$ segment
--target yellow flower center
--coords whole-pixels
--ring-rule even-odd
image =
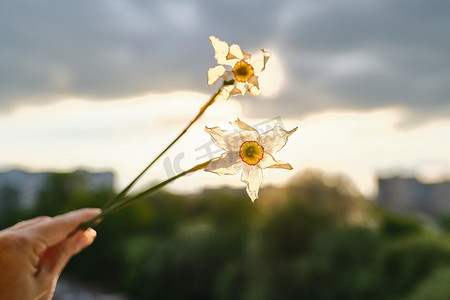
[[[249,165],[255,165],[263,158],[264,154],[264,149],[258,142],[254,141],[247,141],[242,144],[240,148],[240,152],[239,154],[242,160],[243,161]]]
[[[236,63],[232,70],[235,76],[235,79],[240,82],[247,82],[250,77],[254,74],[254,71],[253,66],[243,60]]]

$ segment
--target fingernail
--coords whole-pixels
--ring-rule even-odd
[[[90,228],[89,228],[85,230],[85,235],[93,240],[97,235],[97,233],[94,229]]]
[[[80,235],[78,240],[76,248],[76,252],[79,252],[85,248],[92,244],[97,234],[96,231],[91,228],[89,228],[85,230],[82,235]]]
[[[89,208],[89,209],[92,213],[99,214],[100,214],[102,210],[99,208]]]

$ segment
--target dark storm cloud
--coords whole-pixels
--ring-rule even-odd
[[[199,49],[195,28],[176,22],[191,21],[187,18],[174,19],[176,15],[170,18],[170,12],[182,15],[177,7],[172,7],[168,4],[151,5],[143,2],[139,6],[127,1],[40,1],[30,2],[13,1],[1,4],[0,14],[2,47],[0,48],[1,98],[2,104],[14,101],[29,100],[66,95],[81,95],[95,98],[128,96],[154,90],[161,91],[197,86],[205,83],[204,66],[193,68],[204,58],[209,45],[207,36],[203,36],[203,49]],[[187,5],[180,5],[188,13],[197,13]]]
[[[363,109],[386,106],[404,106],[419,118],[427,118],[434,114],[446,117],[450,112],[450,36],[447,32],[450,27],[450,3],[445,1],[318,1],[309,6],[304,3],[292,3],[291,10],[299,12],[304,4],[309,13],[293,17],[279,34],[280,42],[290,52],[287,56],[291,59],[290,74],[293,79],[287,92],[280,99],[284,99],[286,106],[291,106],[290,112],[294,111],[293,103],[297,102],[297,109],[312,110],[328,108],[358,108]],[[320,97],[324,94],[331,96],[324,100]],[[287,16],[296,14],[288,11]]]
[[[287,79],[283,91],[275,101],[267,102],[255,109],[255,114],[268,115],[276,109],[281,115],[298,116],[306,112],[337,108],[367,109],[386,106],[402,106],[426,116],[449,114],[450,74],[450,1],[401,0],[397,1],[351,1],[347,0],[305,1],[199,1],[19,1],[2,1],[0,10],[0,109],[27,102],[54,101],[64,95],[89,97],[95,99],[108,99],[152,92],[166,92],[178,89],[209,91],[205,84],[205,71],[215,65],[212,49],[206,37],[212,34],[231,43],[239,43],[244,49],[275,46],[284,64]]]

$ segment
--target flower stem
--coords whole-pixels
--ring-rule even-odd
[[[118,202],[125,198],[125,197],[129,191],[134,185],[147,171],[160,157],[180,139],[188,130],[205,112],[208,108],[210,106],[214,103],[221,92],[223,87],[227,85],[232,84],[232,82],[228,82],[224,81],[222,85],[217,91],[216,93],[212,95],[208,101],[202,106],[195,118],[191,120],[191,121],[172,142],[150,163],[147,166],[136,178],[115,197],[110,200],[101,208],[106,209],[114,203]]]
[[[212,159],[200,164],[199,164],[188,170],[184,171],[179,174],[172,177],[158,184],[153,186],[142,192],[132,197],[128,198],[122,198],[121,200],[114,203],[107,208],[103,209],[101,213],[89,220],[81,224],[68,235],[71,236],[80,230],[86,230],[87,228],[95,226],[99,221],[109,215],[122,209],[126,207],[133,202],[138,200],[147,198],[148,196],[164,187],[169,183],[187,174],[203,169],[210,163]]]

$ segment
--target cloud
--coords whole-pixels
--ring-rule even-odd
[[[298,10],[292,9],[288,13],[290,21],[279,35],[283,40],[284,47],[289,50],[292,66],[290,75],[293,79],[288,93],[284,95],[285,102],[294,102],[295,97],[301,102],[319,102],[298,105],[305,110],[322,110],[326,107],[368,109],[386,106],[403,106],[411,110],[415,117],[428,117],[433,114],[447,115],[450,111],[449,98],[450,86],[445,83],[450,81],[450,37],[446,32],[450,22],[448,18],[450,3],[443,1],[426,2],[420,1],[320,1],[311,6],[308,10],[311,14],[300,13],[298,17],[293,17],[293,11],[300,11],[303,3],[296,4]]]
[[[409,122],[446,116],[450,111],[450,38],[448,34],[450,2],[444,0],[428,2],[419,0],[407,1],[352,1],[348,0],[330,1],[268,1],[221,1],[179,0],[136,2],[122,0],[76,1],[18,1],[5,1],[0,4],[0,36],[2,40],[0,51],[0,110],[28,103],[53,102],[68,96],[103,100],[179,90],[190,90],[208,93],[205,77],[206,70],[215,65],[212,48],[206,38],[213,34],[231,43],[238,43],[245,49],[256,52],[260,48],[273,49],[280,57],[286,81],[276,100],[256,107],[250,103],[255,99],[247,97],[241,98],[248,115],[267,117],[274,111],[290,117],[299,117],[309,112],[350,108],[363,110],[391,106],[402,106],[409,111]]]
[[[12,113],[0,114],[0,136],[2,143],[0,150],[0,170],[9,167],[29,168],[33,171],[56,170],[64,171],[87,167],[97,170],[113,169],[117,174],[118,187],[123,188],[175,137],[208,98],[207,94],[181,92],[164,95],[151,95],[111,101],[90,101],[86,99],[67,99],[39,107],[23,106]],[[415,128],[399,129],[396,125],[403,112],[399,109],[381,109],[368,112],[344,111],[331,111],[306,115],[301,121],[282,117],[274,119],[242,119],[262,132],[269,130],[278,124],[288,129],[299,128],[286,145],[277,155],[278,159],[287,161],[295,168],[292,172],[274,169],[264,173],[264,182],[268,185],[285,183],[297,172],[310,168],[318,168],[328,172],[347,174],[364,194],[373,195],[376,190],[375,179],[378,172],[398,174],[398,170],[411,174],[415,172],[427,181],[442,179],[450,174],[450,143],[444,137],[450,136],[450,120],[436,120]],[[204,130],[204,126],[230,128],[227,122],[242,114],[239,102],[218,101],[186,135],[160,159],[149,174],[144,178],[144,182],[163,180],[181,171],[219,155],[224,151],[214,145],[209,136]],[[205,172],[199,172],[174,183],[171,187],[181,192],[197,190],[206,186],[217,187],[225,184],[243,188],[238,176],[219,176]]]

